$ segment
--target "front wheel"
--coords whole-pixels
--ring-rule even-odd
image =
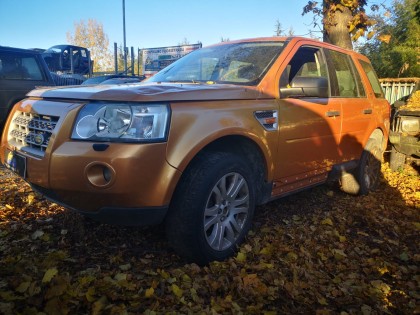
[[[238,246],[243,240],[250,228],[255,206],[255,190],[252,178],[252,172],[243,159],[234,154],[225,152],[203,154],[196,159],[181,180],[174,197],[166,222],[166,229],[169,242],[179,255],[189,261],[201,264],[206,264],[211,261],[225,259],[233,254]]]

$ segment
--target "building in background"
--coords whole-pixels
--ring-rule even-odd
[[[189,53],[193,51],[202,47],[201,43],[194,44],[175,46],[154,48],[142,49],[141,51],[143,75],[147,77],[153,76],[156,73],[180,58]]]

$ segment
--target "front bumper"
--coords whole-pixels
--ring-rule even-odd
[[[391,131],[390,130],[389,139],[390,143],[394,146],[397,151],[404,154],[408,156],[416,157],[420,157],[420,137],[418,136],[413,136],[405,135],[399,132]]]
[[[33,184],[31,186],[34,191],[42,195],[49,200],[70,209],[77,211],[85,216],[100,222],[115,225],[132,226],[153,225],[157,225],[163,222],[168,210],[168,206],[156,207],[134,208],[112,207],[103,207],[96,211],[80,211],[79,209],[75,209],[71,206],[65,203],[60,196],[56,194],[53,190],[49,190]]]
[[[0,147],[0,162],[6,165],[10,158],[10,152],[16,153],[24,167],[21,174],[32,187],[49,199],[64,206],[78,211],[88,216],[101,221],[115,224],[136,225],[155,224],[161,222],[165,215],[177,183],[182,173],[170,165],[166,160],[167,143],[95,143],[84,141],[75,141],[70,139],[71,129],[79,104],[64,105],[53,102],[26,100],[15,106],[6,124]],[[31,150],[18,147],[10,135],[13,128],[13,118],[21,112],[36,113],[41,116],[54,110],[58,119],[44,151],[36,154]]]

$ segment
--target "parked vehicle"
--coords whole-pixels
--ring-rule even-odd
[[[408,157],[416,161],[420,161],[420,81],[418,81],[411,94],[403,99],[395,102],[395,112],[392,116],[391,132],[390,130],[389,140],[392,145],[390,159],[390,166],[391,170],[396,171],[404,166],[407,158]]]
[[[44,61],[39,52],[24,49],[0,46],[0,133],[9,111],[14,104],[25,97],[26,93],[38,86],[51,86],[55,84],[47,66]]]
[[[64,73],[69,74],[92,74],[92,69],[93,63],[90,57],[90,53],[88,49],[83,47],[71,45],[56,45],[51,47],[42,53],[43,57],[51,71],[60,74]]]
[[[226,42],[191,52],[144,82],[133,85],[109,85],[33,90],[28,98],[16,104],[8,119],[0,148],[0,161],[21,176],[37,191],[55,202],[106,223],[133,225],[165,223],[168,240],[178,253],[187,260],[203,264],[213,260],[222,260],[233,254],[250,228],[256,205],[333,180],[339,180],[343,190],[353,194],[366,194],[378,186],[382,155],[388,140],[390,110],[389,103],[385,100],[378,80],[368,59],[360,54],[314,40],[296,37],[284,38],[270,37]]]

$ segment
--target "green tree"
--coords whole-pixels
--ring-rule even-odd
[[[416,0],[395,0],[389,15],[390,16],[381,17],[377,17],[378,22],[376,33],[372,40],[361,45],[358,50],[369,57],[379,76],[382,77],[420,77],[420,22],[416,16]]]
[[[67,38],[68,42],[74,45],[85,47],[90,50],[92,60],[94,60],[93,68],[94,72],[101,71],[108,71],[113,69],[113,60],[112,55],[109,50],[109,42],[107,34],[104,31],[102,23],[98,22],[94,19],[88,19],[87,23],[83,20],[74,23],[74,33],[67,32]]]
[[[349,49],[353,49],[352,41],[356,41],[362,36],[372,37],[374,33],[370,32],[370,30],[376,22],[367,15],[365,11],[367,4],[367,0],[323,0],[322,3],[315,1],[308,1],[307,5],[303,8],[303,14],[312,13],[314,14],[314,18],[313,22],[315,27],[319,27],[323,32],[323,40],[330,43]],[[375,11],[380,9],[378,5],[372,5],[371,10]],[[321,19],[321,23],[319,23],[319,19]]]

